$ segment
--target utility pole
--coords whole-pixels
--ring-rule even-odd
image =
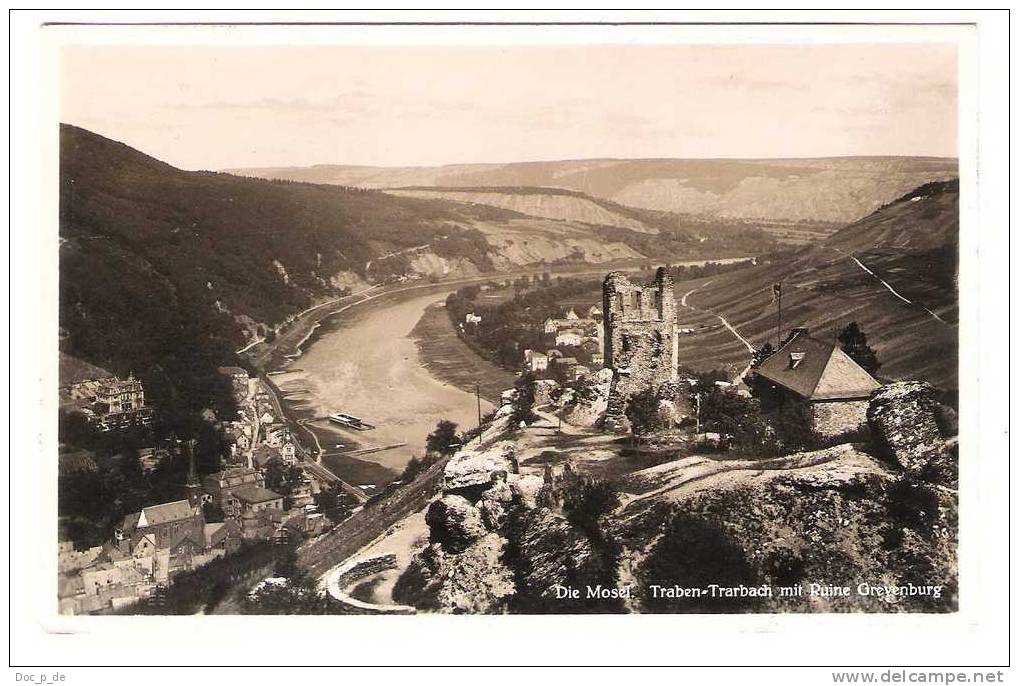
[[[781,333],[782,327],[782,308],[781,304],[782,294],[782,286],[781,281],[773,285],[773,294],[777,297],[778,307],[777,346],[776,344],[776,349],[782,345],[782,337]]]
[[[480,397],[480,387],[479,383],[476,383],[476,398],[477,402],[478,422],[479,429],[478,434],[478,440],[480,445],[482,441],[482,431],[481,429],[482,419]]]

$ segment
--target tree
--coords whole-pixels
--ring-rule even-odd
[[[447,456],[453,454],[461,443],[461,439],[457,432],[458,425],[450,420],[443,419],[438,422],[434,431],[427,436],[426,443],[426,451],[432,452]]]
[[[598,522],[599,518],[620,505],[619,495],[615,488],[607,481],[583,479],[573,487],[564,492],[563,509],[571,523],[580,528],[591,538],[601,538],[601,531]]]
[[[659,403],[657,395],[653,388],[649,387],[629,397],[625,412],[631,426],[631,431],[635,441],[635,447],[639,450],[641,437],[650,433],[659,428],[661,421],[658,413]]]
[[[731,439],[740,448],[753,448],[763,454],[769,450],[767,428],[761,416],[758,401],[715,387],[701,394],[700,409],[701,426],[703,430],[716,432]]]
[[[759,350],[755,351],[750,365],[751,369],[756,369],[766,360],[774,354],[774,350],[770,342],[766,342]]]
[[[222,508],[218,503],[209,501],[202,504],[204,518],[207,523],[215,523],[225,521],[225,514]]]
[[[838,338],[841,349],[852,359],[871,375],[875,375],[881,365],[877,358],[875,351],[868,345],[866,336],[855,321],[851,322],[839,332]]]
[[[352,509],[348,503],[333,488],[324,488],[312,496],[319,511],[335,523],[339,523],[349,517],[352,513]]]
[[[529,372],[520,376],[515,383],[515,388],[516,392],[513,402],[513,412],[511,418],[512,423],[515,427],[519,427],[521,423],[529,424],[534,421],[537,417],[533,410],[534,402],[534,386],[535,378],[533,374]]]
[[[284,487],[285,479],[285,466],[279,458],[273,458],[267,462],[264,472],[265,485],[269,489],[280,493]]]

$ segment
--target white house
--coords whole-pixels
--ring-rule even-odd
[[[542,353],[528,349],[524,353],[525,366],[528,371],[536,372],[544,370],[548,368],[549,360],[548,356]]]
[[[582,332],[574,329],[570,329],[557,333],[555,342],[557,346],[579,346],[584,339]]]

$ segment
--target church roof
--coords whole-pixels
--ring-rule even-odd
[[[123,525],[126,532],[132,531],[137,527],[143,527],[154,526],[170,522],[189,518],[195,515],[195,511],[187,499],[143,508],[140,512],[130,514],[125,517]]]
[[[821,341],[806,334],[801,334],[794,337],[760,365],[756,371],[758,375],[808,400],[829,400],[866,398],[881,385],[834,343]]]

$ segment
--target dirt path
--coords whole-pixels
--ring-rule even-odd
[[[751,343],[737,331],[737,329],[728,322],[725,317],[709,310],[702,310],[687,303],[688,297],[696,291],[709,285],[712,281],[708,281],[684,293],[680,301],[681,305],[693,311],[698,311],[705,312],[719,319],[723,326],[733,334],[746,348],[753,355],[756,351]]]
[[[831,248],[835,251],[847,257],[857,264],[861,269],[879,282],[893,295],[904,303],[921,308],[937,321],[948,326],[955,326],[946,321],[937,314],[922,304],[913,301],[907,298],[894,289],[890,284],[876,274],[856,257],[837,248]]]

